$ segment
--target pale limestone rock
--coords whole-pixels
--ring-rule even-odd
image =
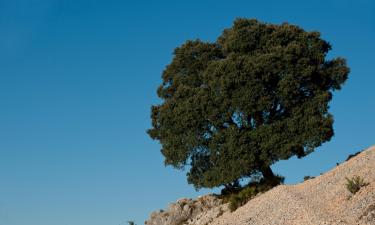
[[[165,211],[162,210],[151,214],[150,219],[145,223],[148,225],[180,225],[184,224],[189,225],[203,225],[207,224],[223,214],[225,211],[229,211],[227,205],[222,204],[222,200],[218,198],[213,195],[208,195],[204,196],[201,196],[195,200],[184,198],[177,200],[176,203],[171,203]]]

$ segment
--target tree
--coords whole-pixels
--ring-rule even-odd
[[[349,71],[344,58],[325,59],[332,45],[322,39],[319,32],[307,32],[297,26],[285,23],[280,25],[262,23],[253,19],[236,19],[232,28],[224,30],[216,42],[211,43],[198,40],[188,41],[174,50],[174,58],[162,73],[163,81],[157,91],[158,96],[163,100],[161,104],[152,106],[152,128],[147,131],[152,138],[160,141],[162,147],[161,152],[165,158],[165,164],[179,169],[188,168],[187,180],[197,188],[207,187],[211,188],[223,185],[234,185],[239,179],[262,173],[265,180],[275,178],[270,166],[277,161],[295,156],[302,157],[312,152],[323,143],[330,140],[333,135],[333,117],[328,111],[333,91],[339,90],[347,78]]]

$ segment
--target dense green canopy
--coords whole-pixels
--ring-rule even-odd
[[[304,157],[333,136],[333,117],[328,111],[328,104],[332,97],[332,92],[339,89],[347,78],[349,70],[343,58],[326,59],[326,55],[331,48],[330,44],[320,38],[319,32],[307,32],[297,26],[288,24],[277,25],[262,23],[252,19],[237,19],[232,28],[226,29],[214,44],[198,40],[188,41],[174,50],[174,58],[164,71],[162,75],[163,82],[156,93],[164,101],[159,105],[152,106],[152,127],[148,132],[152,138],[160,141],[162,147],[161,151],[165,158],[165,164],[181,169],[188,168],[188,182],[198,188],[224,185],[259,172],[265,177],[273,176],[270,166],[280,159],[287,159],[293,156]]]

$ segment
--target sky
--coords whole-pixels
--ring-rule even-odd
[[[307,157],[279,162],[273,166],[274,171],[285,176],[288,184],[301,182],[306,175],[315,176],[328,171],[351,154],[375,144],[375,58],[375,2],[370,0],[270,1],[197,1],[138,1],[28,0],[0,0],[0,225],[123,225],[130,219],[142,225],[152,211],[166,207],[169,203],[183,197],[194,197],[219,190],[204,189],[198,192],[186,182],[186,171],[178,171],[164,165],[159,143],[149,138],[145,131],[151,127],[150,114],[151,105],[161,103],[156,94],[163,69],[171,62],[173,49],[188,40],[199,38],[204,41],[213,41],[239,17],[254,18],[264,22],[279,24],[285,22],[298,25],[308,31],[320,31],[323,38],[333,45],[329,58],[340,56],[346,58],[351,71],[349,78],[341,91],[335,92],[329,108],[335,119],[335,136]]]

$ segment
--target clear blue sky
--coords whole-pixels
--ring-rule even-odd
[[[349,154],[375,144],[375,57],[375,2],[370,0],[344,1],[340,0],[300,1],[137,1],[28,0],[0,0],[0,225],[122,225],[128,220],[134,220],[141,225],[152,211],[161,208],[181,197],[194,197],[210,190],[196,191],[185,181],[185,173],[164,167],[158,143],[151,140],[145,132],[150,126],[150,105],[160,102],[156,96],[156,88],[161,82],[161,72],[171,59],[173,49],[188,39],[215,40],[225,27],[230,27],[236,17],[256,18],[264,22],[275,23],[287,22],[299,25],[309,31],[318,30],[334,47],[329,57],[342,56],[347,59],[352,72],[342,91],[335,93],[330,107],[335,119],[335,135],[331,142],[325,144],[311,155],[301,160],[294,159],[276,164],[273,170],[287,177],[287,183],[297,183],[306,175],[315,175],[328,170],[346,158]]]

